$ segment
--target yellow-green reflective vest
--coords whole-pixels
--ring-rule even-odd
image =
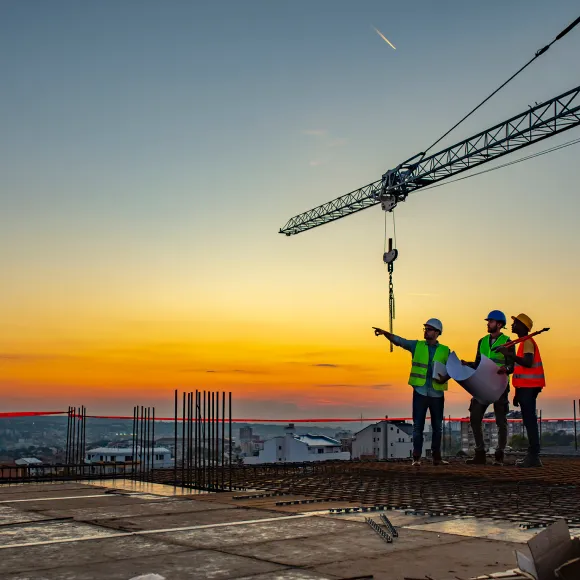
[[[412,360],[412,366],[408,384],[414,387],[422,387],[426,382],[429,363],[429,349],[426,341],[417,341]],[[434,355],[433,362],[439,362],[445,365],[446,364],[451,350],[446,346],[439,344]],[[447,383],[441,384],[437,383],[433,380],[432,385],[435,390],[442,391],[446,391],[448,387]]]
[[[496,365],[501,366],[505,365],[506,361],[504,355],[496,351],[492,351],[491,348],[494,346],[501,346],[509,341],[509,337],[503,334],[499,335],[495,342],[491,343],[491,337],[489,334],[481,340],[479,350],[480,354],[485,356],[493,361]]]

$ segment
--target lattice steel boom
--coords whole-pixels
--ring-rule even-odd
[[[530,108],[524,112],[428,157],[420,153],[387,172],[378,180],[292,218],[280,229],[280,233],[290,236],[347,216],[382,202],[384,209],[391,210],[409,194],[422,188],[513,152],[567,130],[580,125],[580,85],[550,100]]]

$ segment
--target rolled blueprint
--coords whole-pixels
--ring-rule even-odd
[[[452,352],[449,356],[447,363],[447,373],[453,379],[478,401],[484,405],[491,404],[497,401],[506,389],[508,380],[507,375],[502,375],[498,374],[498,366],[488,358],[483,355],[477,369],[462,365],[455,352]]]

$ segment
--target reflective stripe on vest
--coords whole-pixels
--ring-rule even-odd
[[[493,361],[496,365],[501,366],[505,365],[505,356],[499,352],[490,350],[495,346],[501,346],[509,341],[509,337],[501,333],[492,345],[491,342],[491,337],[489,334],[481,340],[479,350],[480,354],[485,356]]]
[[[419,387],[425,385],[429,366],[429,348],[426,341],[418,341],[413,354],[412,365],[408,385]],[[450,353],[450,349],[443,345],[439,344],[434,355],[433,362],[439,362],[445,365],[446,364]],[[447,383],[439,384],[433,381],[432,385],[435,390],[442,391],[447,390]]]
[[[542,360],[539,349],[536,343],[533,339],[528,339],[533,343],[535,348],[534,353],[534,360],[532,366],[530,368],[517,364],[514,369],[513,380],[513,387],[524,388],[545,387],[545,379]],[[524,344],[523,342],[518,346],[517,357],[524,358]]]

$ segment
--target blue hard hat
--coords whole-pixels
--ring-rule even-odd
[[[495,321],[503,323],[504,325],[508,322],[505,315],[502,311],[498,310],[494,310],[490,312],[485,320],[489,321],[490,320],[495,320]]]

